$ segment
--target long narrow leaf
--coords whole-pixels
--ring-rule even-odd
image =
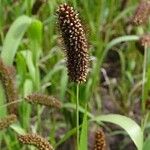
[[[126,36],[122,36],[112,40],[112,41],[107,44],[107,46],[103,52],[101,56],[101,62],[99,63],[102,63],[106,55],[111,48],[116,45],[122,42],[136,41],[139,40],[139,36],[133,35],[124,35]]]
[[[26,134],[26,131],[18,124],[13,124],[9,126],[11,127],[9,128],[12,128],[16,133],[21,134]]]
[[[86,111],[83,118],[82,129],[81,130],[80,143],[79,150],[87,150],[87,148],[88,142],[87,144],[88,138],[87,134],[88,130],[88,126],[87,115],[87,111]]]
[[[33,61],[35,65],[39,60],[39,57],[41,53],[41,47],[42,39],[43,25],[41,21],[34,19],[31,24],[28,30],[29,31],[28,34],[30,42],[29,45],[31,52],[32,50],[33,56]]]
[[[120,126],[121,127],[125,130],[133,141],[136,146],[138,150],[142,150],[143,146],[143,133],[140,127],[136,122],[129,118],[128,117],[116,114],[112,114],[108,115],[104,115],[96,117],[93,119],[91,120],[95,121],[104,122],[102,121],[107,122],[113,123]]]
[[[11,65],[13,62],[13,60],[19,45],[22,38],[24,34],[30,25],[32,21],[32,18],[31,18],[27,16],[19,16],[21,17],[17,18],[11,26],[7,34],[6,35],[3,45],[1,56],[1,57],[6,64]]]
[[[22,17],[17,18],[12,25],[9,30],[4,41],[3,47],[2,50],[1,57],[6,64],[11,65],[13,62],[14,57],[17,50],[20,42],[23,36],[30,24],[31,24],[32,20],[30,17],[24,16],[20,16]]]

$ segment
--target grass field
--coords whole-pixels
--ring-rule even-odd
[[[36,149],[33,145],[40,145],[37,141],[34,143],[24,144],[19,141],[18,136],[22,135],[35,133],[41,136],[51,144],[54,149],[59,150],[94,150],[98,150],[98,141],[101,146],[101,150],[150,150],[150,118],[149,116],[150,108],[150,20],[147,16],[142,25],[135,25],[131,23],[139,2],[138,0],[38,0],[0,0],[0,76],[1,81],[0,88],[0,150],[32,150]],[[58,27],[58,17],[56,13],[59,5],[65,3],[73,6],[82,21],[83,27],[86,33],[88,44],[88,51],[90,58],[89,72],[85,83],[81,84],[77,84],[70,81],[68,77],[63,42]],[[27,100],[34,93],[40,94],[32,97],[33,99],[40,98],[37,103],[43,103],[45,100],[48,106],[36,104]],[[77,130],[76,113],[77,115],[76,104],[78,99],[79,101],[79,125]],[[147,0],[147,7],[142,7],[143,11],[140,15],[142,16],[146,10],[150,14],[150,5],[149,0]],[[18,118],[11,122],[5,118],[14,113]],[[96,140],[96,132],[103,130],[101,139]],[[80,135],[80,139],[76,140],[76,130]],[[145,34],[149,34],[145,39]]]

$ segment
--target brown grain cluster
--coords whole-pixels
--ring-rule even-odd
[[[40,150],[55,150],[53,148],[48,141],[44,138],[36,134],[27,134],[25,135],[20,135],[18,138],[21,143],[29,145],[32,145],[36,147]]]
[[[100,129],[96,132],[95,137],[95,141],[94,150],[107,150],[106,145],[105,135],[102,129]]]
[[[38,93],[34,93],[32,94],[27,96],[26,99],[27,102],[37,104],[44,105],[50,107],[61,108],[61,104],[62,105],[60,101],[57,99],[55,97],[42,94]]]
[[[136,10],[131,22],[135,25],[139,25],[144,24],[148,21],[150,14],[150,1],[148,0],[141,0],[141,1]]]
[[[78,83],[80,83],[85,82],[87,77],[88,71],[89,59],[88,50],[87,41],[84,29],[78,16],[78,15],[73,8],[66,4],[61,4],[63,5],[60,5],[57,11],[58,19],[58,23],[61,34],[65,48],[65,52],[67,57],[67,61],[68,75],[71,81]]]
[[[17,119],[16,115],[12,114],[10,115],[9,115],[4,118],[0,119],[0,130],[2,130],[9,127],[11,124],[17,121]]]
[[[10,66],[6,66],[0,58],[0,79],[2,82],[5,92],[7,103],[9,103],[8,107],[7,105],[8,113],[11,114],[17,114],[17,103],[13,103],[17,100],[18,100],[18,95],[16,86],[15,81],[15,71],[14,67]]]

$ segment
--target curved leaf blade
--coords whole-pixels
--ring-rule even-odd
[[[1,57],[3,59],[4,63],[6,63],[8,65],[12,65],[14,57],[18,48],[20,42],[24,34],[28,28],[32,21],[32,18],[31,18],[27,16],[21,16],[15,20],[9,30],[5,38],[2,50]]]
[[[112,123],[118,125],[124,129],[128,134],[136,146],[138,150],[142,150],[143,146],[143,133],[140,127],[136,122],[129,118],[128,117],[116,114],[111,114],[107,115],[103,115],[93,118],[92,121],[105,122],[107,122]]]

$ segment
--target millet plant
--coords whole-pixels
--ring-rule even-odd
[[[150,0],[133,1],[123,0],[72,0],[35,0],[31,1],[27,0],[20,1],[14,0],[9,1],[3,0],[0,3],[0,109],[0,149],[5,150],[24,150],[29,149],[33,150],[36,148],[40,150],[61,150],[65,149],[72,150],[123,150],[127,149],[150,150],[150,135],[149,133],[150,127],[149,113],[150,105],[150,23],[149,19],[150,13]]]

